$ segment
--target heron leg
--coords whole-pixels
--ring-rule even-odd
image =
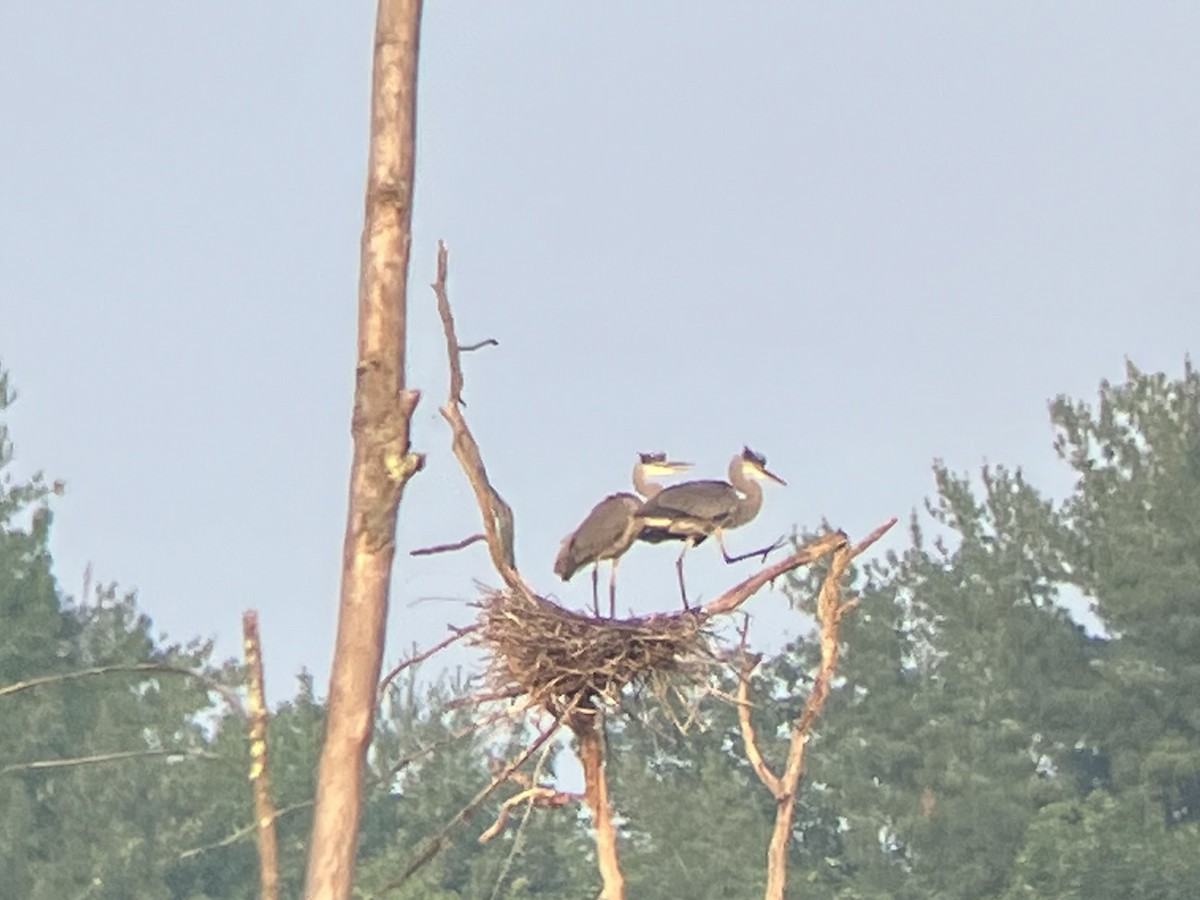
[[[728,564],[739,562],[754,557],[760,557],[764,563],[768,555],[786,544],[786,537],[781,538],[771,545],[731,557],[728,553],[724,543],[722,531],[717,531],[716,535],[724,560]]]
[[[596,619],[600,617],[600,611],[598,595],[598,570],[599,562],[597,561],[593,566],[592,572],[593,604],[594,611]]]
[[[689,611],[690,607],[686,592],[683,571],[683,560],[688,550],[693,544],[690,538],[684,541],[683,548],[677,560],[676,566],[680,590],[684,609]]]
[[[617,569],[620,557],[614,557],[611,564],[609,599],[610,619],[615,619],[616,589],[615,585]]]

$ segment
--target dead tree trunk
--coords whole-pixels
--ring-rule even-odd
[[[608,796],[603,737],[597,724],[597,711],[593,709],[574,713],[569,722],[577,740],[576,752],[584,772],[585,784],[585,802],[591,811],[597,854],[597,862],[603,885],[601,900],[624,900],[624,878],[620,869],[615,828]]]
[[[267,731],[269,722],[269,713],[266,701],[262,655],[257,613],[247,610],[243,615],[243,650],[247,673],[247,707],[251,764],[249,777],[251,782],[254,802],[257,842],[260,867],[260,900],[278,900],[278,859],[275,823],[278,814],[271,798],[268,765]]]
[[[305,888],[307,900],[350,900],[367,747],[370,741],[383,651],[397,513],[405,484],[423,465],[423,457],[410,451],[409,424],[419,395],[405,387],[406,296],[413,190],[417,70],[421,0],[379,0],[374,48],[369,158],[360,272],[357,375],[352,423],[353,455],[337,631],[328,698],[325,738],[320,759]]]

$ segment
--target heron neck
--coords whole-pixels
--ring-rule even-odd
[[[740,495],[736,509],[725,527],[735,528],[745,524],[754,519],[760,510],[763,500],[763,490],[761,485],[757,480],[746,477],[743,470],[740,459],[735,459],[729,470],[730,482]]]
[[[633,469],[632,479],[635,490],[638,494],[648,499],[652,498],[662,491],[663,486],[647,479],[643,466],[639,463]]]

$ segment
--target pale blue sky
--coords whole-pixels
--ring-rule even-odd
[[[903,517],[931,490],[930,461],[939,456],[961,471],[987,460],[1024,464],[1034,481],[1060,492],[1067,481],[1052,457],[1045,401],[1058,392],[1091,397],[1101,377],[1120,378],[1126,353],[1142,366],[1177,373],[1200,325],[1200,4],[1010,3],[810,4],[429,2],[423,34],[409,380],[427,393],[415,419],[414,444],[430,458],[402,505],[389,659],[469,618],[475,579],[494,581],[483,550],[410,561],[406,549],[471,534],[479,521],[436,409],[445,394],[444,352],[429,289],[437,238],[451,244],[452,293],[464,341],[495,336],[502,346],[468,357],[466,401],[492,476],[518,514],[518,561],[533,584],[581,606],[590,596],[586,575],[563,587],[549,571],[559,540],[603,494],[626,487],[635,451],[661,449],[697,462],[699,477],[718,476],[743,441],[762,451],[791,487],[769,490],[760,520],[729,537],[731,550],[758,545],[824,516],[857,535],[894,513]],[[241,609],[260,609],[272,695],[284,696],[305,664],[324,693],[334,620],[345,503],[373,4],[122,3],[117,7],[49,1],[0,9],[0,353],[24,396],[10,416],[20,467],[67,479],[53,538],[60,580],[74,594],[89,559],[98,578],[137,588],[144,608],[173,636],[216,635],[222,653],[236,654]],[[672,549],[637,547],[623,563],[621,605],[644,611],[676,605]],[[706,545],[688,567],[692,589],[708,598],[753,567],[726,570]],[[800,626],[777,593],[752,601],[769,647]]]

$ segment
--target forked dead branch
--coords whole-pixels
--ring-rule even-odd
[[[512,511],[488,478],[480,451],[463,414],[461,353],[466,349],[459,342],[447,292],[447,249],[439,243],[434,290],[444,330],[450,374],[449,398],[440,411],[452,428],[452,448],[474,492],[481,514],[490,558],[505,587],[485,592],[477,603],[479,611],[470,640],[487,655],[486,685],[476,699],[519,698],[526,710],[541,710],[571,729],[585,778],[584,802],[591,812],[605,899],[616,900],[624,895],[604,772],[601,706],[614,706],[624,688],[672,679],[704,687],[717,660],[710,628],[713,618],[735,611],[755,593],[778,577],[830,554],[846,562],[878,540],[896,521],[887,521],[854,548],[843,531],[826,534],[796,549],[791,555],[762,569],[699,608],[630,619],[601,619],[569,610],[538,594],[524,581],[515,564]],[[839,600],[843,563],[832,567],[821,597],[834,599],[840,614],[850,607]],[[825,698],[811,697],[805,721],[796,725],[807,733]],[[448,552],[474,542],[470,539],[417,552]]]

